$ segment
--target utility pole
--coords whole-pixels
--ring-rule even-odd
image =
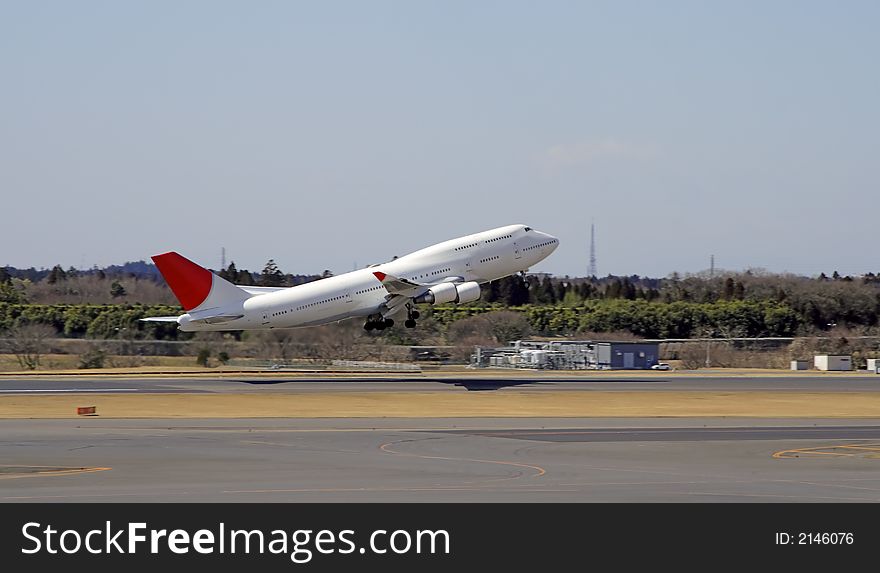
[[[713,254],[711,255],[710,256],[710,279],[714,278],[715,265],[715,261],[714,254]]]
[[[705,364],[706,368],[711,368],[711,361],[710,354],[711,344],[716,333],[715,329],[705,329],[706,343],[706,357]]]
[[[221,247],[221,265],[220,270],[225,270],[226,268],[226,256],[225,247]]]

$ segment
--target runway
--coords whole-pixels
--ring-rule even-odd
[[[853,502],[880,501],[880,434],[879,377],[822,375],[770,376],[683,376],[672,373],[561,376],[548,373],[450,375],[165,377],[25,377],[0,379],[0,405],[20,413],[0,421],[0,502],[32,501],[145,502],[180,501],[357,501],[519,501],[523,502],[688,501],[812,501]],[[101,417],[73,418],[74,406],[96,404]],[[830,412],[791,415],[772,412]]]
[[[0,420],[0,501],[158,502],[165,501],[356,501],[459,501],[576,502],[641,501],[880,502],[880,420],[664,418],[268,419],[91,420]]]
[[[686,377],[674,375],[638,376],[618,375],[561,377],[537,374],[522,376],[486,375],[475,374],[464,376],[382,376],[312,377],[266,377],[254,376],[206,378],[146,378],[128,377],[114,378],[66,377],[26,378],[0,377],[0,394],[109,393],[271,393],[338,392],[383,392],[502,391],[514,389],[518,391],[722,391],[869,392],[880,392],[880,376],[835,376],[831,375],[754,377]]]

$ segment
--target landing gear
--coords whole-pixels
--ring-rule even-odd
[[[416,328],[416,321],[420,316],[419,311],[415,310],[412,304],[406,304],[407,314],[407,319],[404,323],[406,328]]]
[[[363,326],[364,330],[369,331],[377,330],[380,331],[394,326],[395,322],[392,318],[385,318],[380,314],[377,313],[369,316]],[[413,308],[412,304],[406,304],[407,317],[404,323],[406,328],[416,328],[416,319],[420,318],[420,313]]]
[[[394,320],[389,318],[383,319],[379,314],[368,318],[363,327],[366,331],[378,330],[381,331],[387,328],[391,328],[394,324]]]

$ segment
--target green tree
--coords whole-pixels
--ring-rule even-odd
[[[520,275],[513,275],[504,278],[499,281],[499,301],[506,306],[520,306],[529,302],[529,289]]]
[[[628,300],[633,300],[637,298],[636,294],[637,295],[635,287],[631,281],[625,277],[621,286],[621,296]]]
[[[254,281],[252,273],[246,269],[238,270],[238,276],[235,284],[243,285],[247,286],[254,285]]]
[[[112,281],[110,289],[110,293],[113,298],[117,298],[125,296],[127,293],[123,285],[116,281]]]
[[[0,282],[0,303],[22,304],[27,302],[25,294],[23,290],[16,287],[14,283],[10,280],[4,282]]]
[[[733,277],[729,277],[724,281],[724,286],[722,298],[725,300],[731,300],[734,298],[734,294],[735,286]]]
[[[67,279],[67,275],[63,269],[60,265],[55,265],[51,270],[49,274],[46,279],[48,284],[55,284],[60,281],[64,281]]]
[[[545,276],[537,285],[535,291],[535,302],[539,304],[546,304],[551,305],[555,304],[557,300],[554,286],[549,276]]]
[[[606,286],[604,298],[609,299],[617,299],[622,297],[623,286],[619,278],[615,278],[613,281]]]
[[[104,368],[104,365],[106,357],[106,352],[99,348],[93,348],[80,355],[79,363],[77,367],[80,369],[97,369]]]
[[[203,348],[198,351],[198,354],[196,359],[197,365],[204,367],[208,367],[208,364],[211,353],[210,349]]]
[[[237,270],[234,261],[231,261],[226,269],[221,269],[217,275],[224,279],[235,284],[239,279]]]
[[[499,280],[489,282],[483,289],[482,292],[482,300],[488,303],[493,303],[499,301],[500,297]]]
[[[568,291],[568,285],[565,281],[557,280],[555,287],[555,301],[563,301]]]
[[[282,286],[283,280],[283,274],[277,266],[273,259],[269,259],[264,268],[260,276],[259,284],[262,286],[266,286],[273,287]]]

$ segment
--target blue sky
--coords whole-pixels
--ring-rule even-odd
[[[877,272],[880,88],[877,2],[194,2],[21,2],[0,2],[0,213],[0,266],[109,265],[173,249],[216,268],[222,245],[238,266],[258,270],[270,256],[287,272],[342,272],[469,232],[520,221],[559,236],[562,246],[535,270],[582,276],[587,268],[590,220],[597,222],[599,273],[663,275],[705,269],[711,253],[721,268],[761,267],[800,274]]]

